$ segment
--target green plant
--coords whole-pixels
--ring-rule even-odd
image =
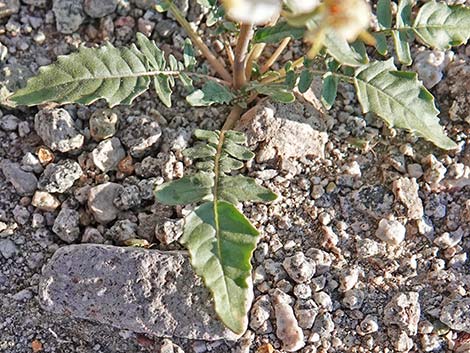
[[[222,5],[215,0],[197,0],[208,10],[207,25],[215,36],[219,36],[225,44],[227,56],[233,69],[230,74],[225,62],[218,59],[170,0],[161,0],[155,8],[159,11],[170,11],[188,34],[181,62],[171,55],[167,58],[155,43],[137,33],[137,43],[125,48],[116,48],[110,44],[97,48],[80,48],[76,53],[58,58],[57,62],[44,68],[22,88],[9,97],[9,105],[34,105],[46,102],[90,104],[98,99],[105,99],[110,105],[129,104],[152,84],[159,99],[169,108],[175,79],[179,79],[188,91],[187,101],[193,106],[208,106],[214,104],[230,104],[233,108],[220,131],[196,131],[195,136],[203,142],[185,151],[185,155],[195,161],[196,173],[156,188],[156,200],[170,205],[200,203],[187,217],[181,242],[190,252],[193,266],[213,294],[216,312],[225,324],[236,333],[242,333],[246,327],[246,316],[251,300],[250,261],[259,233],[235,206],[242,201],[265,202],[274,200],[276,196],[247,177],[234,174],[254,155],[244,146],[245,136],[231,130],[245,109],[260,96],[267,96],[276,101],[288,103],[295,99],[295,90],[304,93],[309,89],[315,76],[323,77],[321,101],[328,110],[335,102],[339,81],[353,85],[364,113],[372,112],[385,121],[388,126],[402,128],[426,139],[445,150],[458,147],[445,133],[440,123],[433,97],[413,72],[399,71],[390,55],[387,38],[391,37],[396,55],[402,68],[412,64],[410,44],[416,39],[428,47],[442,49],[466,43],[470,35],[470,9],[463,6],[450,6],[432,0],[417,8],[413,0],[398,0],[394,19],[391,0],[379,0],[376,7],[378,26],[372,33],[366,31],[371,18],[370,10],[365,0],[257,0],[224,0]],[[311,45],[307,55],[286,63],[278,70],[271,69],[291,40],[303,38]],[[197,70],[193,45],[199,50],[218,77],[210,76]],[[262,62],[263,49],[269,45],[276,45],[273,54]],[[237,36],[237,44],[233,52],[226,38]],[[203,79],[205,83],[197,89],[192,83]]]

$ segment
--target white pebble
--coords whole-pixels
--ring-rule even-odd
[[[403,241],[405,237],[406,229],[399,221],[393,220],[382,219],[379,223],[378,229],[375,234],[381,240],[391,245],[398,245]]]

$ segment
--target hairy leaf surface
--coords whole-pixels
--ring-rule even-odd
[[[202,88],[195,91],[185,98],[188,103],[193,106],[210,106],[214,104],[228,104],[236,97],[230,90],[218,83],[210,81],[205,83]]]
[[[18,105],[35,105],[47,102],[90,104],[99,99],[105,99],[111,107],[120,104],[129,104],[138,96],[147,90],[153,76],[156,93],[165,105],[171,106],[171,88],[174,84],[174,79],[184,67],[171,56],[168,64],[166,61],[163,52],[151,41],[139,32],[137,38],[138,47],[133,44],[128,47],[115,48],[110,42],[99,48],[91,48],[81,47],[77,52],[64,56],[59,56],[56,62],[50,65],[40,68],[38,75],[28,80],[26,87],[19,90],[10,97],[10,101]]]
[[[242,168],[245,161],[254,157],[253,153],[242,144],[246,143],[246,136],[239,132],[231,131],[224,132],[196,130],[195,137],[206,142],[184,150],[183,155],[196,161],[195,166],[199,172],[156,187],[156,199],[163,203],[173,205],[195,202],[204,202],[187,216],[181,243],[187,247],[191,256],[191,263],[212,293],[217,313],[226,326],[236,333],[241,334],[247,328],[247,314],[253,297],[251,281],[251,258],[258,239],[258,232],[235,206],[238,202],[246,201],[261,202],[274,200],[277,196],[269,190],[257,184],[254,179],[239,175],[230,175],[233,171]]]
[[[206,285],[212,292],[215,304],[215,310],[226,326],[236,333],[243,333],[247,325],[247,310],[252,299],[251,268],[250,260],[258,239],[258,232],[235,206],[225,201],[216,201],[202,204],[193,211],[186,219],[184,233],[180,242],[188,248],[191,256],[191,262],[197,274],[203,278]]]
[[[383,119],[391,127],[396,127],[405,129],[432,142],[439,147],[445,149],[452,149],[457,146],[452,140],[448,138],[439,124],[438,111],[435,106],[433,97],[418,80],[416,73],[397,71],[392,59],[385,61],[375,62],[358,69],[354,81],[360,103],[364,112],[373,112]]]
[[[470,37],[470,8],[461,5],[453,6],[446,5],[445,3],[438,3],[433,0],[428,2],[421,7],[415,20],[413,26],[414,31],[422,41],[431,47],[444,50],[454,46],[460,45],[466,43]]]
[[[398,60],[404,65],[407,66],[411,65],[412,61],[410,47],[409,42],[413,38],[410,30],[404,28],[411,26],[411,14],[414,0],[399,0],[398,5],[396,17],[396,24],[397,30],[392,31],[392,35]]]

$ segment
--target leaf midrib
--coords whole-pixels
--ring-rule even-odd
[[[413,111],[408,109],[406,105],[402,103],[394,97],[385,91],[373,85],[369,82],[367,82],[357,77],[355,77],[355,80],[357,80],[363,83],[367,86],[371,87],[380,93],[388,97],[402,107],[406,111],[411,112],[412,115],[418,118],[418,115],[414,112]],[[375,75],[371,80],[377,77],[379,75]],[[370,109],[370,105],[369,103],[369,107]]]
[[[69,84],[82,81],[98,80],[119,79],[133,78],[138,77],[151,76],[155,76],[160,74],[171,75],[178,75],[181,73],[178,71],[169,71],[160,70],[156,71],[149,71],[119,75],[101,76],[96,76],[85,78],[79,78],[59,83],[59,84],[49,86],[51,87],[55,87]]]
[[[228,286],[225,273],[224,267],[222,263],[221,243],[220,238],[220,231],[218,209],[218,192],[219,184],[220,164],[220,160],[224,143],[225,137],[225,131],[221,130],[219,135],[219,139],[217,147],[217,151],[214,160],[214,173],[213,200],[214,220],[215,232],[217,244],[217,255],[219,259],[222,272],[223,276],[222,275],[226,294],[228,292]],[[227,299],[229,302],[229,309],[232,303],[228,294]],[[233,315],[230,309],[230,315]]]

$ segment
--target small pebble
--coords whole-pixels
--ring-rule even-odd
[[[381,240],[391,245],[395,246],[401,243],[405,238],[406,228],[399,222],[394,220],[382,219],[379,223],[378,229],[375,234]]]

